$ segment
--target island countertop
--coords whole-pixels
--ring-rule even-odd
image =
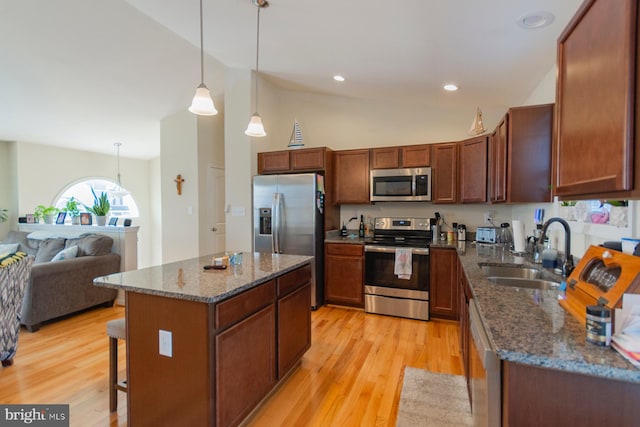
[[[242,256],[242,264],[228,267],[224,270],[211,269],[206,271],[203,266],[211,264],[213,254],[209,255],[146,268],[94,278],[94,285],[128,291],[207,303],[213,303],[221,301],[311,262],[314,257],[308,256],[262,253],[250,253],[244,252]]]

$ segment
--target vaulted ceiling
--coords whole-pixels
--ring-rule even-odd
[[[555,63],[557,38],[580,5],[581,0],[448,0],[404,0],[383,2],[379,0],[271,0],[271,6],[261,11],[260,70],[275,85],[290,89],[369,99],[466,108],[480,104],[508,105],[527,96]],[[152,158],[159,154],[159,120],[188,106],[199,79],[199,0],[67,0],[49,1],[27,0],[0,0],[0,140],[17,140],[69,147],[113,154],[113,142],[124,142],[122,156]],[[205,81],[216,96],[223,96],[225,67],[253,69],[255,60],[256,8],[250,0],[204,0]],[[541,11],[551,12],[556,20],[546,28],[524,29],[516,25],[522,16]],[[461,89],[453,95],[442,90],[443,83],[455,82]],[[340,84],[331,79],[334,74],[342,74],[347,80]]]

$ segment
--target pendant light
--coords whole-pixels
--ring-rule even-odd
[[[208,88],[207,87],[204,82],[204,72],[203,35],[203,9],[202,0],[200,0],[200,42],[201,76],[201,82],[197,89],[191,105],[188,110],[195,114],[208,116],[217,114],[218,112],[215,107]]]
[[[117,160],[117,165],[116,186],[112,189],[107,192],[116,197],[123,197],[130,193],[123,189],[121,184],[120,165],[120,148],[123,143],[117,142],[113,144],[116,148]]]
[[[486,130],[484,127],[482,116],[482,112],[478,106],[477,109],[476,114],[469,130],[469,135],[476,136],[474,135],[479,135],[485,132]]]
[[[259,98],[258,91],[259,63],[259,40],[260,18],[260,12],[261,8],[268,7],[269,3],[265,0],[251,0],[253,4],[257,7],[257,20],[256,43],[256,64],[255,87],[255,102],[256,112],[252,115],[248,126],[244,133],[247,135],[253,137],[262,137],[266,136],[266,132],[265,132],[261,117],[258,113],[258,102]]]

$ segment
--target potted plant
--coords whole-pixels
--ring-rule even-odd
[[[78,201],[72,196],[67,202],[65,207],[62,211],[67,213],[71,218],[72,225],[80,225],[80,205]]]
[[[576,201],[561,201],[559,211],[559,216],[569,221],[576,221],[575,210]]]
[[[60,211],[53,206],[38,205],[34,212],[34,216],[39,223],[40,219],[44,220],[44,223],[49,224],[53,224],[55,218],[53,217]]]
[[[97,225],[101,226],[105,226],[106,224],[107,215],[110,209],[110,203],[107,196],[106,192],[102,192],[98,198],[93,188],[91,188],[92,193],[94,198],[94,203],[92,207],[85,206],[88,211],[92,213],[96,216]]]
[[[3,208],[0,208],[0,223],[7,221],[8,217],[8,213],[7,215],[8,210]]]

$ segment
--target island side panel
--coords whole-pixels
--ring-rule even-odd
[[[214,401],[212,388],[214,371],[213,366],[213,342],[211,338],[213,321],[213,310],[210,304],[132,292],[126,293],[127,338],[128,424],[138,426],[191,425],[213,425],[214,413]],[[171,331],[172,337],[172,357],[159,355],[159,330]]]

